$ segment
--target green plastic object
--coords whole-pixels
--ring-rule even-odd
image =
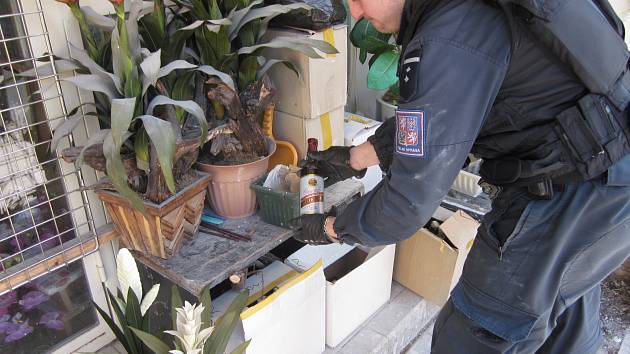
[[[290,229],[294,229],[291,225],[291,221],[300,216],[299,193],[281,192],[275,191],[262,185],[266,177],[263,178],[252,184],[251,188],[255,191],[258,204],[260,205],[259,214],[263,221],[275,225]]]

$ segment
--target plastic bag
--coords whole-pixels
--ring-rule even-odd
[[[319,31],[328,27],[345,22],[347,14],[342,0],[266,0],[265,2],[269,4],[280,4],[285,5],[297,3],[304,3],[314,8],[310,10],[295,10],[290,13],[282,15],[273,20],[273,24],[277,26],[287,26]]]

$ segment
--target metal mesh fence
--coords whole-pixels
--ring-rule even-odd
[[[98,247],[96,240],[96,231],[81,169],[60,162],[55,153],[50,151],[52,129],[65,119],[67,114],[58,74],[55,69],[41,70],[45,63],[53,60],[50,40],[42,10],[41,0],[28,0],[29,8],[23,8],[26,1],[14,0],[3,0],[0,11],[0,292],[10,290],[35,278],[94,252]],[[87,127],[84,123],[82,135],[87,135]],[[74,144],[70,136],[64,144]],[[46,52],[35,52],[46,47]]]

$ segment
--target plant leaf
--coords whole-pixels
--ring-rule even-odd
[[[112,331],[118,340],[128,352],[131,352],[125,336],[112,318],[93,301],[92,302],[94,307],[104,320],[108,326]]]
[[[129,49],[131,53],[133,59],[137,61],[141,55],[141,47],[138,28],[138,21],[144,6],[143,1],[139,0],[130,0],[131,4],[130,4],[128,17],[126,21]]]
[[[117,270],[117,276],[119,284],[119,288],[123,295],[124,302],[129,302],[127,296],[129,289],[133,290],[137,298],[142,298],[143,295],[141,282],[139,272],[135,260],[127,248],[121,248],[118,253],[116,258]]]
[[[255,9],[249,12],[242,23],[247,23],[254,19],[262,19],[257,35],[256,40],[260,39],[267,31],[267,27],[269,27],[269,22],[278,16],[297,10],[310,10],[314,7],[301,2],[296,3],[283,5],[284,4],[275,4]]]
[[[96,133],[91,134],[89,138],[82,149],[78,157],[75,161],[75,165],[78,169],[83,163],[84,152],[91,146],[98,144],[102,144],[106,136],[111,133],[111,129],[105,129],[97,131]]]
[[[197,65],[192,64],[184,60],[176,60],[159,69],[157,76],[159,78],[166,76],[172,72],[172,71],[180,69],[190,69],[197,68]]]
[[[132,289],[129,290],[127,297],[127,304],[125,314],[127,321],[128,326],[138,328],[142,327],[142,318],[140,306],[139,301],[136,295]]]
[[[83,75],[79,75],[71,77],[64,78],[61,80],[70,82],[82,89],[90,91],[102,92],[106,95],[111,99],[121,98],[121,96],[118,91],[114,84],[111,80],[107,80],[102,77],[98,75],[88,74]]]
[[[240,354],[245,353],[246,350],[251,341],[251,339],[247,341],[242,343],[235,348],[231,353],[232,354]]]
[[[157,337],[153,335],[136,328],[130,327],[131,331],[151,350],[157,354],[168,354],[170,349],[167,344],[166,344],[161,340]]]
[[[257,80],[260,80],[267,72],[270,68],[277,64],[284,64],[287,68],[295,73],[300,80],[302,79],[301,74],[295,65],[289,60],[269,59],[258,71],[257,76]]]
[[[207,75],[212,76],[216,76],[224,83],[233,90],[236,91],[236,89],[233,81],[231,76],[212,67],[213,66],[205,65],[201,65],[203,66],[199,66],[196,70],[200,71]]]
[[[268,42],[248,47],[244,47],[238,50],[238,54],[249,54],[261,48],[285,48],[294,50],[302,53],[312,58],[324,58],[314,49],[317,49],[327,54],[335,54],[339,52],[330,44],[324,41],[302,38],[298,38],[281,36],[275,38]]]
[[[398,79],[397,75],[398,63],[401,56],[395,52],[384,52],[375,60],[368,73],[367,84],[369,89],[378,90],[384,90],[395,84]]]
[[[46,63],[42,65],[38,65],[37,67],[21,72],[15,72],[16,77],[45,77],[54,75],[55,73],[59,74],[76,70],[82,69],[82,67],[73,61],[66,59],[56,59],[54,62],[55,72],[53,72],[53,65],[50,63]]]
[[[166,121],[151,115],[143,115],[137,118],[142,120],[145,129],[157,151],[157,157],[160,163],[163,174],[168,188],[174,195],[176,192],[176,187],[172,169],[173,167],[173,162],[176,150],[176,138],[173,126],[168,122]]]
[[[204,307],[204,310],[201,315],[202,324],[201,329],[205,329],[212,326],[212,322],[211,318],[212,314],[212,304],[210,290],[210,286],[208,285],[203,288],[200,299],[201,302]]]
[[[227,26],[232,24],[231,20],[227,18],[212,20],[198,20],[187,26],[181,28],[177,31],[188,31],[193,30],[205,24],[208,29],[212,32],[218,32],[221,26]]]
[[[241,21],[235,26],[230,26],[229,35],[230,40],[235,39],[238,35],[238,33],[244,25],[254,20],[264,18],[267,22],[279,15],[287,13],[297,9],[304,9],[308,10],[313,8],[305,3],[294,3],[285,5],[279,4],[270,5],[259,8],[255,8],[248,11]]]
[[[245,7],[241,9],[237,10],[236,8],[230,13],[228,17],[232,23],[228,31],[228,34],[231,34],[236,27],[238,27],[247,14],[251,11],[253,7],[262,4],[264,0],[255,0]]]
[[[246,304],[248,297],[248,291],[246,290],[238,295],[230,305],[222,317],[220,322],[211,335],[204,348],[204,354],[213,354],[224,353],[230,337],[240,318],[241,313]]]
[[[92,74],[97,75],[101,77],[106,80],[110,79],[118,91],[118,92],[122,93],[122,88],[121,79],[115,75],[108,72],[102,67],[92,60],[87,52],[81,49],[76,47],[69,43],[69,45],[72,50],[72,57],[82,65],[86,67],[90,72]]]
[[[152,116],[154,108],[160,105],[165,105],[167,104],[182,108],[193,116],[198,120],[201,130],[201,134],[200,139],[202,146],[205,141],[207,134],[208,124],[205,118],[204,110],[195,102],[191,100],[183,101],[179,101],[171,99],[165,96],[156,96],[150,103],[147,109],[147,113]]]
[[[83,117],[79,113],[80,108],[87,105],[94,106],[94,103],[84,103],[72,109],[67,115],[68,118],[55,129],[51,141],[50,150],[51,152],[56,150],[61,139],[66,136],[72,133],[72,132],[81,121]]]
[[[371,54],[377,53],[388,47],[393,46],[389,44],[391,34],[380,33],[371,23],[364,18],[363,18],[357,22],[350,33],[350,39],[352,44],[356,47],[363,49]]]
[[[129,329],[128,323],[124,313],[121,309],[116,306],[111,306],[121,326],[122,331],[126,340],[122,343],[127,351],[131,354],[139,354],[136,345],[134,337],[132,333]],[[110,301],[113,305],[116,301],[115,297],[108,289],[107,294],[110,299]]]
[[[144,59],[140,65],[141,70],[143,75],[141,76],[142,86],[142,95],[144,96],[149,86],[155,85],[159,77],[159,73],[161,66],[161,50],[157,50],[156,52],[150,54]]]
[[[112,60],[112,65],[115,76],[121,78],[123,74],[123,70],[121,58],[120,47],[119,43],[120,41],[120,35],[117,28],[114,28],[110,40],[111,44]]]
[[[87,21],[88,22],[102,30],[109,32],[112,32],[116,25],[116,21],[110,17],[104,16],[98,13],[93,9],[89,6],[81,5],[81,10]]]
[[[140,307],[142,316],[144,316],[157,297],[159,293],[160,288],[160,284],[155,284],[146,294],[142,300]]]
[[[127,176],[125,168],[120,155],[120,147],[114,143],[113,134],[108,134],[103,143],[103,152],[106,159],[106,170],[107,174],[115,188],[121,195],[127,198],[133,208],[143,213],[145,212],[143,201],[129,186],[127,182]],[[125,133],[123,136],[126,140],[132,133]]]
[[[259,65],[257,56],[251,55],[247,56],[240,62],[238,76],[239,86],[240,90],[244,90],[250,84],[256,80]]]

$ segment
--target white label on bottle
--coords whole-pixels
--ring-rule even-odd
[[[300,215],[309,214],[324,214],[324,181],[322,177],[314,174],[308,174],[300,178]]]

